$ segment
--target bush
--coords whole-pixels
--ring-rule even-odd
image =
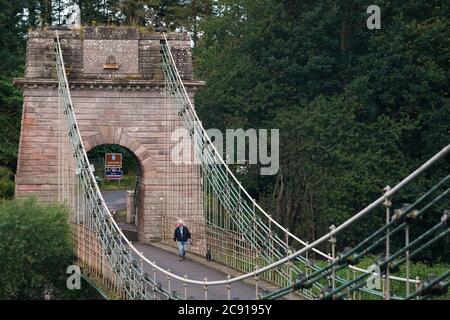
[[[11,199],[14,195],[14,187],[13,174],[11,170],[5,167],[0,167],[0,198],[7,199]]]
[[[439,276],[443,274],[450,269],[450,265],[447,263],[435,263],[429,264],[418,261],[411,261],[410,266],[410,279],[416,279],[417,276],[422,281],[426,281],[429,276]],[[391,286],[392,292],[396,295],[402,297],[406,296],[406,284],[402,282],[396,281],[392,281]],[[367,269],[371,265],[377,261],[379,257],[369,255],[362,259],[358,266],[362,268]],[[406,270],[406,265],[402,264],[398,272],[394,274],[391,274],[391,276],[406,278],[407,273]],[[434,296],[433,299],[441,300],[439,299],[450,300],[450,291],[445,294],[440,296]],[[416,287],[414,284],[410,284],[410,293],[416,292]]]
[[[67,266],[73,264],[73,253],[68,220],[68,210],[60,205],[38,205],[35,200],[19,201],[3,200],[0,205],[0,299],[43,299],[46,288],[53,288],[52,295],[58,297],[63,297],[66,290],[66,272]]]

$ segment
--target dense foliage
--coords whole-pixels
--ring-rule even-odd
[[[85,297],[92,297],[93,290],[84,285],[81,290],[69,291],[66,286],[67,275],[66,270],[68,266],[73,264],[73,253],[68,220],[68,211],[60,205],[50,205],[46,206],[38,205],[35,200],[20,201],[4,200],[0,204],[0,299],[43,299],[46,292],[50,292],[53,299],[71,299]]]
[[[195,50],[196,73],[208,83],[197,95],[196,103],[202,119],[208,126],[222,128],[280,128],[280,173],[273,177],[260,177],[255,169],[255,175],[242,177],[265,204],[278,220],[305,239],[310,241],[327,232],[330,225],[340,223],[380,196],[385,185],[394,185],[414,169],[449,143],[450,125],[449,119],[450,105],[448,94],[450,53],[449,48],[450,31],[449,4],[438,1],[376,1],[381,8],[381,30],[369,30],[366,26],[367,2],[357,0],[341,2],[327,1],[228,0],[222,2],[227,8],[203,22],[204,34]],[[376,215],[342,236],[341,245],[354,243],[370,233],[382,215]],[[394,205],[410,201],[421,191],[435,181],[432,175],[418,183]],[[420,258],[430,259],[442,253],[443,246],[441,242]],[[433,219],[443,213],[439,207]],[[448,163],[442,170],[448,172]],[[433,223],[427,220],[423,225]]]

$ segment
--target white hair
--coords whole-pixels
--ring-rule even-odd
[[[177,223],[180,224],[184,224],[182,219],[180,219],[182,218],[178,219]]]

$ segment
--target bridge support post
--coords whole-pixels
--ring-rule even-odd
[[[309,251],[306,251],[305,254],[305,260],[306,258],[305,265],[305,273],[306,277],[308,277],[309,265]],[[307,241],[305,241],[305,246],[308,246],[309,244],[309,242]]]
[[[154,295],[153,297],[155,301],[156,299],[156,284],[157,286],[156,277],[156,269],[153,265],[152,269],[153,273],[153,288]],[[156,265],[156,261],[153,261],[153,264]]]
[[[410,252],[408,249],[406,252],[406,296],[409,296],[410,294]],[[409,244],[409,223],[410,222],[406,221],[405,232],[405,246],[407,247]]]
[[[385,292],[384,291],[385,300],[390,300],[390,280],[389,278],[390,274],[389,270],[389,266],[387,264],[385,274],[385,284],[384,288]],[[383,204],[385,206],[386,212],[386,225],[389,224],[390,220],[390,208],[392,204],[390,198],[385,198],[385,200]],[[385,248],[386,254],[386,262],[389,258],[390,254],[390,228],[387,228],[386,233],[386,250]],[[391,186],[386,186],[384,189],[385,194],[391,190]]]
[[[168,289],[169,294],[171,294],[171,279],[170,275],[167,275]],[[170,273],[171,271],[170,269],[166,270]]]
[[[208,280],[205,276],[204,281],[204,300],[208,300],[208,287],[207,282]]]
[[[258,274],[255,274],[254,281],[255,279],[255,297],[257,301],[259,299],[259,295],[258,280]],[[258,270],[258,265],[255,265],[255,271]]]
[[[336,242],[337,240],[335,236],[332,236],[329,241],[331,244],[331,253],[332,259],[331,263],[334,263],[336,258]],[[332,288],[333,292],[335,291],[336,287],[336,270],[334,265],[332,268]],[[332,232],[337,228],[333,225],[331,225],[329,229]]]
[[[271,215],[269,215],[268,227],[269,231],[268,230],[269,242],[269,248],[273,248],[273,243],[272,228],[272,224]],[[274,277],[274,273],[272,269],[270,269],[269,272],[269,279],[272,281],[274,281],[275,275]],[[269,253],[270,257],[270,261],[274,261],[272,249]]]
[[[292,286],[292,264],[293,264],[291,260],[289,260],[286,262],[288,277],[287,282],[288,280],[288,286]],[[286,256],[288,256],[291,254],[291,250],[289,246],[289,229],[286,229],[285,239],[286,245]],[[290,290],[289,295],[289,300],[293,299],[292,298],[292,293]]]
[[[186,301],[188,298],[187,291],[187,287],[188,285],[186,281],[185,280],[183,284],[184,288],[184,295]],[[187,279],[187,275],[185,273],[184,278]]]
[[[227,300],[231,300],[231,286],[229,282],[228,281],[230,280],[231,276],[229,275],[227,275],[227,282],[226,286],[227,292]]]
[[[419,276],[416,276],[416,291],[419,291],[421,287],[421,284]],[[419,298],[419,295],[417,295],[416,300],[420,299]]]

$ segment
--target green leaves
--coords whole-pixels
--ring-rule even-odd
[[[14,189],[13,172],[9,169],[5,167],[0,167],[0,199],[11,199],[14,195]]]
[[[196,95],[196,107],[206,127],[229,128],[280,128],[281,168],[279,176],[261,178],[251,170],[243,178],[264,201],[266,207],[279,221],[305,239],[312,240],[328,231],[329,225],[342,222],[379,196],[383,186],[395,184],[448,143],[450,135],[450,105],[448,97],[450,51],[448,47],[449,32],[448,5],[438,1],[381,1],[381,30],[371,31],[366,28],[367,3],[358,0],[339,3],[326,0],[319,1],[221,0],[222,11],[201,23],[205,33],[199,41],[194,57],[196,75],[207,83]],[[369,234],[378,217],[346,233],[343,243],[354,243]],[[422,185],[409,189],[406,198],[411,199],[431,185],[432,176]]]
[[[55,288],[56,293],[65,291],[65,271],[68,265],[72,264],[73,256],[68,219],[68,211],[60,205],[54,205],[40,206],[35,200],[19,201],[7,201],[3,200],[0,205],[0,257],[0,299],[43,299],[44,291],[49,285]]]
[[[13,166],[16,160],[20,133],[21,117],[21,110],[22,98],[21,94],[12,84],[12,79],[8,77],[0,76],[0,166],[2,165]]]

